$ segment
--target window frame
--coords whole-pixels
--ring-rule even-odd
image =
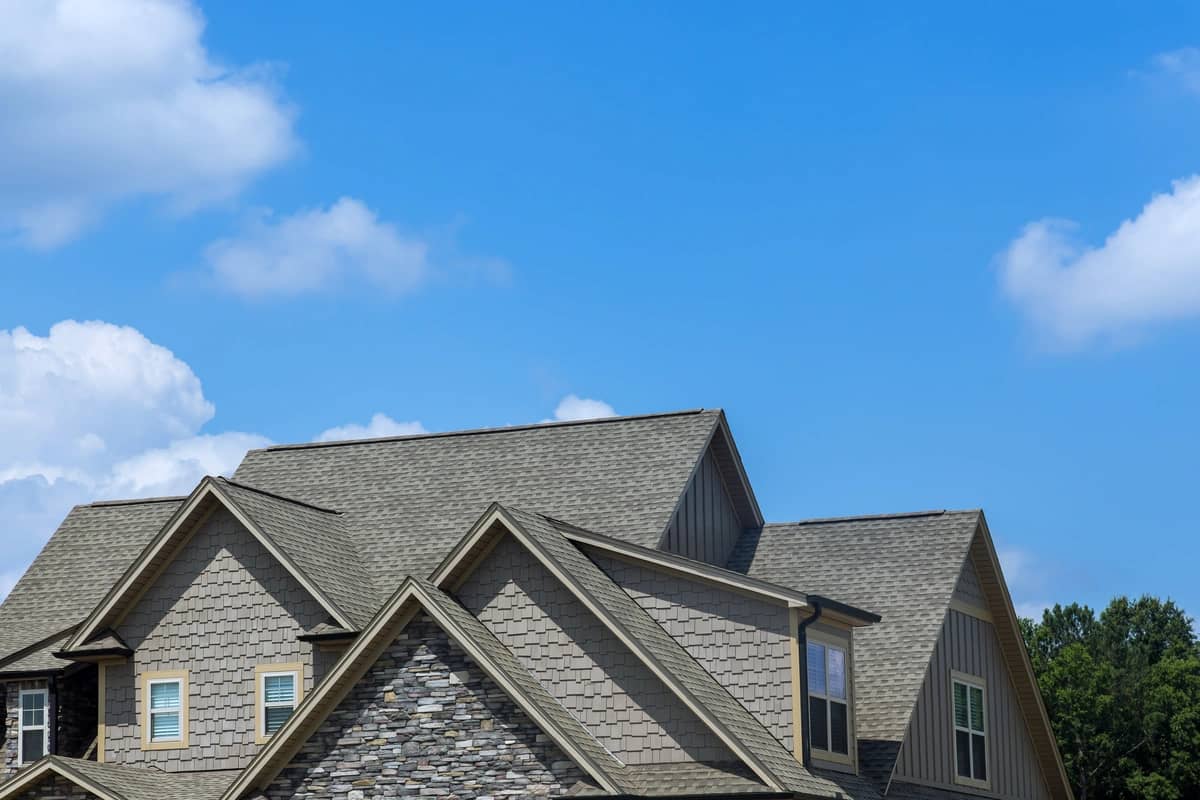
[[[172,671],[146,672],[141,676],[140,719],[142,730],[141,741],[143,750],[163,750],[186,749],[189,745],[189,683],[187,670]],[[178,709],[180,734],[178,739],[154,741],[152,735],[151,685],[168,683],[179,683],[180,704]],[[169,711],[161,711],[158,713],[172,713]]]
[[[857,751],[854,710],[853,663],[852,637],[848,635],[844,638],[810,628],[806,632],[804,647],[805,682],[807,689],[805,701],[808,705],[807,715],[810,726],[815,724],[811,712],[811,697],[825,700],[827,707],[832,703],[841,703],[845,705],[847,717],[847,753],[843,754],[813,746],[811,734],[807,737],[810,750],[814,759],[845,767],[856,769]],[[841,651],[845,658],[846,695],[845,700],[831,697],[826,693],[813,692],[807,680],[808,662],[807,646],[811,643],[826,647],[826,681],[828,689],[828,652],[830,648]],[[826,713],[826,740],[832,747],[832,713]]]
[[[254,680],[255,686],[255,712],[254,719],[256,744],[263,744],[270,741],[275,734],[266,732],[267,717],[266,712],[268,705],[266,700],[265,683],[267,677],[285,675],[291,675],[294,680],[295,692],[292,705],[294,715],[304,697],[304,664],[299,662],[287,663],[261,664],[255,668]],[[275,707],[281,707],[279,703]]]
[[[49,691],[48,687],[33,689],[20,689],[18,695],[17,765],[22,766],[30,762],[26,761],[24,753],[24,734],[28,731],[35,731],[40,730],[42,734],[42,758],[49,754]],[[43,721],[41,726],[26,726],[24,719],[24,710],[23,698],[28,695],[42,695],[42,707]]]
[[[951,670],[949,685],[949,705],[951,729],[951,739],[954,745],[952,768],[954,782],[959,785],[985,790],[991,790],[992,762],[990,751],[991,738],[988,731],[991,715],[989,704],[986,679],[978,676]],[[968,717],[968,727],[963,728],[958,725],[955,716],[955,705],[954,690],[956,683],[967,687]],[[970,690],[973,688],[980,690],[982,698],[983,722],[983,732],[975,731],[970,728]],[[960,775],[958,769],[958,731],[968,733],[969,755],[972,775],[968,777]],[[971,737],[982,736],[984,744],[984,769],[985,779],[975,779],[974,750]]]

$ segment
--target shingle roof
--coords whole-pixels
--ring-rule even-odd
[[[320,587],[337,607],[348,615],[359,628],[366,625],[383,601],[357,554],[353,539],[346,533],[343,514],[221,478],[215,478],[216,485],[291,558],[298,568]]]
[[[820,593],[880,613],[881,623],[855,631],[855,689],[862,702],[857,707],[857,735],[873,761],[881,767],[896,756],[879,750],[899,746],[904,734],[952,595],[981,515],[976,510],[819,520],[765,526],[744,533],[726,566],[764,580],[816,594]]]
[[[96,762],[58,756],[48,756],[43,763],[68,780],[77,777],[101,787],[122,800],[217,800],[237,775],[236,771],[168,773],[159,770]],[[19,773],[12,781],[19,779],[25,773]],[[0,797],[4,792],[4,787],[0,784]]]
[[[704,707],[787,790],[819,797],[838,797],[837,787],[807,771],[770,732],[643,609],[559,530],[554,521],[541,514],[510,508],[504,509],[537,544],[552,559],[578,583],[579,587],[669,673],[697,703]]]
[[[351,442],[277,447],[249,452],[233,477],[237,482],[343,512],[343,522],[375,584],[387,592],[409,574],[428,575],[477,518],[479,511],[493,501],[538,509],[596,531],[652,547],[656,546],[692,473],[721,417],[721,411],[695,411],[670,414]]]
[[[91,611],[180,505],[182,497],[113,503],[99,503],[74,507],[0,607],[0,670],[20,652],[77,626]]]

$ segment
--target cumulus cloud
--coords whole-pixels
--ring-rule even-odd
[[[1200,48],[1188,47],[1159,54],[1154,57],[1153,63],[1158,73],[1172,80],[1185,90],[1194,94],[1200,94]]]
[[[23,328],[0,332],[0,464],[0,553],[0,598],[7,591],[72,505],[98,499],[186,493],[204,474],[229,474],[248,449],[269,444],[264,437],[239,432],[200,434],[215,412],[192,369],[167,349],[152,342],[135,329],[98,322],[63,321],[42,337]]]
[[[235,69],[215,62],[203,44],[204,19],[188,0],[0,0],[0,109],[0,231],[14,232],[31,247],[52,247],[72,239],[116,203],[139,197],[160,197],[176,210],[188,210],[232,197],[258,175],[289,157],[297,149],[291,110],[281,101],[264,65]]]
[[[1074,224],[1058,220],[1043,220],[1030,224],[999,258],[1003,291],[1028,317],[1038,332],[1052,347],[1067,349],[1082,347],[1098,339],[1131,336],[1153,325],[1200,316],[1200,175],[1174,182],[1171,192],[1152,197],[1136,217],[1126,220],[1097,247],[1088,246],[1076,237]]]
[[[319,434],[313,441],[321,442],[420,434],[427,432],[420,422],[416,421],[404,422],[399,422],[382,413],[375,413],[367,425],[349,424],[328,429]]]
[[[555,421],[569,421],[611,417],[617,415],[613,407],[607,403],[596,399],[582,398],[574,394],[568,394],[559,403],[555,409],[553,419],[543,420],[544,422]]]
[[[429,274],[428,245],[424,241],[402,235],[392,224],[383,221],[360,200],[344,196],[327,209],[313,209],[278,218],[268,215],[255,219],[240,236],[215,242],[207,248],[206,259],[220,286],[243,296],[294,295],[336,287],[350,281],[359,281],[396,295],[414,290]]]

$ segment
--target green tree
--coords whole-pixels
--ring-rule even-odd
[[[1200,796],[1200,649],[1189,618],[1174,603],[1147,596],[1134,601],[1120,596],[1099,617],[1085,605],[1056,606],[1044,612],[1041,622],[1022,620],[1027,647],[1054,727],[1067,770],[1079,800],[1178,800]]]

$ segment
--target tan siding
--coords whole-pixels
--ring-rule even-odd
[[[1041,775],[1036,753],[1024,722],[1013,686],[992,625],[977,618],[951,610],[948,614],[931,660],[930,669],[919,695],[896,768],[895,779],[954,787],[954,746],[950,683],[952,670],[983,678],[987,687],[987,717],[988,761],[993,795],[1024,800],[1047,800],[1050,796]]]
[[[459,600],[489,628],[557,699],[621,760],[633,764],[691,760],[733,762],[735,756],[581,603],[515,539],[506,535],[458,591]]]
[[[127,616],[117,631],[136,653],[130,663],[106,667],[105,761],[149,765],[172,771],[243,769],[258,750],[254,742],[254,668],[261,663],[305,662],[305,690],[313,688],[313,645],[297,641],[296,636],[326,618],[328,614],[270,554],[227,511],[213,513]],[[142,673],[187,669],[189,694],[189,747],[183,750],[141,750],[140,699]],[[318,659],[318,673],[329,659]]]
[[[978,575],[971,559],[967,559],[955,589],[954,598],[969,605],[985,609],[988,607],[987,599],[983,589]]]
[[[737,592],[642,566],[617,558],[591,553],[594,561],[669,633],[707,670],[787,747],[791,748],[792,724],[789,621],[789,608]]]
[[[723,566],[737,542],[743,526],[731,500],[713,453],[710,449],[704,456],[682,497],[666,533],[663,549],[689,558]]]

